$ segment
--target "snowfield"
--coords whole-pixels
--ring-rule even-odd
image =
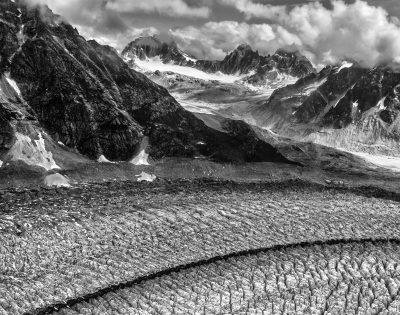
[[[230,108],[233,104],[225,104],[211,103],[198,100],[194,99],[189,99],[184,95],[180,93],[171,93],[172,96],[177,100],[179,104],[187,110],[194,113],[198,113],[207,114],[211,115],[218,114],[219,111]]]
[[[367,161],[377,166],[397,172],[400,172],[400,158],[398,157],[392,157],[388,156],[376,155],[366,153],[356,152],[349,152],[355,155],[363,158]]]
[[[56,173],[57,174],[52,174],[45,177],[44,182],[45,185],[49,187],[71,187],[71,186],[67,178],[60,174]]]
[[[60,168],[56,163],[51,152],[48,152],[45,147],[45,141],[41,133],[39,133],[39,140],[33,140],[28,136],[24,135],[20,133],[16,133],[16,141],[8,153],[7,156],[10,160],[15,161],[22,161],[29,165],[42,167],[47,170],[58,169]]]
[[[255,85],[245,82],[245,81],[240,83],[242,84],[252,91],[256,92],[261,93],[266,97],[270,97],[273,93],[275,90],[294,84],[298,81],[299,78],[295,77],[282,73],[278,73],[276,79],[267,79],[265,83],[263,84],[259,84]],[[251,73],[247,76],[251,77],[253,74]],[[278,70],[274,70],[272,71],[276,71]]]
[[[145,60],[135,59],[135,63],[139,71],[144,72],[153,72],[157,71],[164,72],[174,72],[174,73],[191,77],[198,79],[211,81],[214,80],[225,83],[233,83],[245,77],[246,76],[232,75],[228,75],[220,73],[208,73],[194,68],[176,65],[167,63],[165,65],[159,57],[155,57],[150,59]]]

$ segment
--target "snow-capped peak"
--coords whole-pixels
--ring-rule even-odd
[[[343,61],[341,66],[340,66],[336,72],[337,73],[339,73],[341,70],[352,67],[354,64],[350,62],[346,61]]]

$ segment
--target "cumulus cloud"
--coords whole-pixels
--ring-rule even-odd
[[[262,53],[272,53],[279,48],[298,49],[309,57],[316,65],[340,62],[343,58],[356,60],[367,66],[393,61],[400,62],[400,20],[389,15],[383,7],[371,5],[381,5],[395,14],[399,8],[397,0],[367,0],[369,4],[364,0],[332,0],[331,4],[324,6],[317,0],[167,0],[24,0],[33,3],[47,4],[53,11],[62,15],[86,37],[96,39],[120,49],[137,36],[159,34],[158,29],[151,27],[153,22],[162,32],[162,37],[174,23],[180,25],[195,24],[172,29],[169,35],[184,49],[198,57],[210,59],[220,59],[240,44],[247,43]],[[200,19],[212,16],[215,21],[199,25]],[[246,19],[237,21],[239,11]],[[218,20],[222,15],[227,21]]]
[[[103,45],[108,45],[115,48],[119,51],[121,51],[125,48],[126,44],[130,42],[134,39],[143,36],[150,36],[159,35],[160,31],[156,28],[152,27],[144,28],[138,28],[130,27],[123,32],[111,33],[105,33],[91,27],[85,26],[79,26],[78,29],[79,33],[87,39],[94,39],[99,43]]]
[[[249,19],[253,17],[276,18],[282,15],[286,15],[287,5],[274,5],[268,4],[256,3],[250,0],[219,0],[222,4],[227,5],[234,7],[239,11],[245,14],[246,19]]]
[[[81,35],[88,39],[95,39],[100,43],[110,45],[122,51],[125,45],[133,39],[139,36],[145,36],[156,35],[160,33],[158,29],[151,27],[138,28],[130,25],[123,19],[119,13],[107,7],[108,0],[55,0],[24,0],[31,5],[47,5],[56,13],[60,14],[69,22],[77,28]]]
[[[250,44],[254,49],[258,50],[262,53],[268,53],[276,50],[282,47],[297,47],[301,45],[300,39],[295,35],[286,31],[285,29],[278,25],[241,23],[234,21],[225,21],[221,22],[209,22],[200,27],[196,27],[190,26],[169,31],[171,35],[181,48],[200,58],[211,59],[222,59],[227,53],[241,44],[246,43]]]
[[[314,2],[294,7],[289,9],[285,6],[274,6],[255,3],[249,0],[220,0],[226,5],[233,6],[245,14],[248,19],[255,17],[269,20],[264,24],[238,23],[231,21],[205,23],[201,28],[188,27],[172,30],[171,34],[179,44],[193,53],[203,57],[220,58],[227,52],[235,48],[238,44],[246,42],[262,52],[272,53],[277,47],[295,48],[306,54],[316,64],[336,63],[344,59],[353,59],[367,66],[373,66],[380,63],[400,62],[400,27],[396,20],[390,17],[387,11],[381,7],[373,6],[364,1],[358,0],[351,4],[347,4],[340,0],[333,0],[330,8],[325,7],[319,2]]]
[[[120,12],[139,12],[151,13],[155,12],[164,15],[183,17],[181,16],[188,17],[207,18],[210,14],[210,8],[207,6],[193,6],[182,0],[137,0],[111,0],[105,5],[111,9]]]

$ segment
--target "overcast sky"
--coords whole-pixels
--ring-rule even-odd
[[[337,62],[343,59],[353,59],[369,65],[374,65],[381,62],[400,61],[400,0],[231,0],[44,0],[27,0],[33,2],[46,3],[55,12],[62,15],[86,37],[97,39],[99,42],[113,46],[120,50],[129,42],[139,36],[156,34],[165,40],[170,38],[176,41],[180,47],[198,58],[222,59],[226,53],[242,43],[247,43],[264,54],[272,53],[279,48],[296,49],[307,55],[316,65]]]

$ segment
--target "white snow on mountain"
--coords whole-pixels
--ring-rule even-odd
[[[11,80],[10,74],[11,73],[7,72],[5,73],[5,77],[10,86],[11,86],[18,95],[21,99],[22,97],[21,92],[16,82],[12,79]]]
[[[49,187],[71,187],[71,186],[68,179],[62,175],[57,173],[56,174],[52,174],[45,177],[44,182],[45,185]]]
[[[400,172],[400,158],[398,157],[394,157],[379,155],[374,155],[366,153],[358,152],[349,152],[357,156],[361,157],[367,161],[377,166],[397,172]]]
[[[149,139],[148,137],[144,137],[139,147],[138,152],[130,162],[131,164],[138,165],[150,165],[149,160],[148,162],[149,155],[146,151],[148,146],[149,146]]]
[[[146,153],[145,150],[143,150],[139,152],[139,154],[132,159],[131,163],[135,165],[150,165],[148,161],[149,154]]]
[[[337,73],[339,73],[341,70],[352,67],[353,65],[353,63],[345,61],[344,60],[341,66],[340,66],[336,72]]]
[[[277,75],[275,79],[266,79],[266,81],[261,84],[256,85],[248,83],[243,80],[242,84],[251,90],[257,92],[261,93],[267,97],[271,96],[274,91],[285,86],[295,84],[298,80],[298,78],[284,73],[281,73],[276,70],[272,70],[271,72],[277,71]],[[255,72],[248,74],[248,77],[250,77],[255,74],[253,73]]]
[[[245,77],[246,76],[234,75],[227,75],[220,72],[216,73],[209,73],[190,67],[181,66],[173,64],[168,63],[164,64],[160,58],[161,57],[156,57],[143,60],[135,59],[135,63],[137,67],[140,72],[153,72],[157,71],[164,72],[174,72],[174,73],[191,77],[198,79],[210,81],[215,80],[224,83],[233,83]]]
[[[178,93],[171,93],[172,96],[187,110],[194,113],[198,113],[207,114],[211,115],[219,113],[222,110],[227,109],[232,106],[232,104],[226,103],[211,103],[202,101],[195,99],[187,98],[186,95]]]
[[[55,163],[52,153],[47,151],[45,145],[45,141],[41,133],[39,133],[39,140],[32,140],[29,136],[16,132],[16,141],[9,151],[7,155],[11,161],[22,161],[29,165],[42,167],[47,170],[57,169],[61,168]]]
[[[137,181],[140,182],[146,181],[147,182],[153,182],[157,177],[153,174],[149,174],[145,172],[140,173],[142,174],[135,176],[138,177]]]
[[[321,86],[327,82],[327,78],[324,78],[324,79],[317,81],[311,84],[310,84],[305,88],[303,93],[306,95],[310,95],[314,92]]]
[[[377,103],[376,107],[377,106],[379,110],[385,110],[386,108],[384,102],[385,104],[386,97],[384,97]]]
[[[116,162],[112,162],[109,160],[103,155],[102,155],[98,158],[97,162],[100,163],[114,163]]]
[[[187,61],[191,61],[195,63],[195,62],[198,60],[191,57],[186,53],[182,51],[180,51],[182,55]]]

